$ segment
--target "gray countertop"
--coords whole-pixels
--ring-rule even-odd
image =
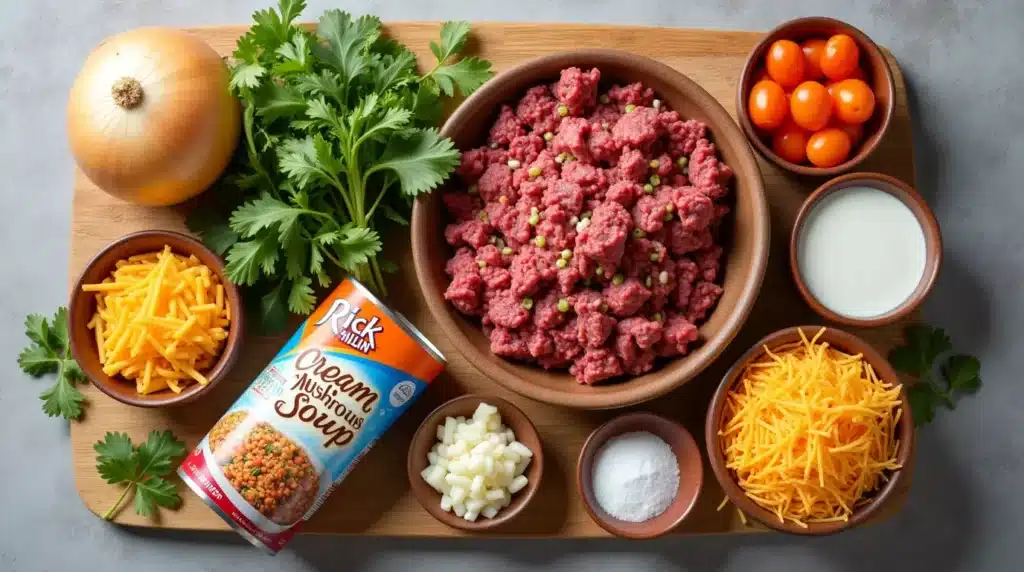
[[[64,111],[67,91],[84,57],[103,37],[135,26],[241,24],[272,0],[8,0],[0,3],[0,193],[8,215],[0,226],[0,242],[7,253],[0,283],[0,422],[10,433],[0,446],[8,466],[0,483],[0,571],[131,569],[160,570],[383,570],[421,568],[452,570],[797,570],[801,571],[914,570],[1021,570],[1018,557],[1024,532],[1024,497],[1019,492],[1024,443],[1019,431],[1024,392],[1015,360],[1024,313],[1020,290],[1024,277],[1024,195],[1019,188],[1024,170],[1024,107],[1010,98],[1023,92],[1024,4],[1018,0],[819,0],[815,2],[746,0],[636,0],[613,2],[518,0],[514,2],[439,0],[310,2],[306,20],[333,6],[377,14],[386,20],[445,19],[590,22],[765,30],[790,17],[824,14],[851,21],[890,49],[901,63],[910,90],[920,186],[941,222],[945,241],[946,266],[924,312],[928,320],[948,328],[958,349],[976,354],[983,362],[984,389],[918,433],[918,463],[908,506],[889,522],[829,538],[812,540],[771,535],[735,537],[672,538],[644,543],[612,541],[413,541],[302,536],[277,558],[267,557],[232,534],[178,534],[127,529],[101,522],[84,508],[73,485],[67,424],[42,415],[37,396],[46,384],[21,374],[13,359],[25,342],[20,323],[28,312],[50,313],[66,300],[72,162],[65,140]]]

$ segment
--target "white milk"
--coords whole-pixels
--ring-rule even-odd
[[[838,314],[852,318],[871,318],[887,313],[902,304],[916,289],[924,273],[926,258],[926,246],[923,228],[911,210],[902,202],[888,193],[868,187],[850,187],[832,193],[817,203],[805,219],[798,241],[797,261],[800,274],[811,293],[823,305]]]

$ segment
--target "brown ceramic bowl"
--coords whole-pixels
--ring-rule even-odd
[[[498,527],[512,520],[525,509],[539,488],[544,468],[543,449],[539,434],[535,427],[523,411],[510,402],[494,396],[471,394],[458,397],[441,405],[426,417],[412,438],[407,457],[407,469],[410,486],[414,495],[426,511],[439,521],[451,527],[469,531],[483,531]],[[517,439],[533,452],[533,457],[525,472],[529,484],[513,495],[511,504],[499,511],[493,519],[487,519],[481,516],[473,523],[440,508],[441,494],[423,480],[421,473],[428,465],[427,455],[437,442],[436,431],[438,426],[443,424],[446,417],[471,416],[480,403],[487,403],[498,409],[504,425],[512,429]]]
[[[194,238],[175,232],[154,230],[133,233],[116,240],[99,252],[87,265],[72,290],[69,305],[69,320],[71,349],[74,357],[92,383],[109,396],[120,402],[137,407],[162,407],[190,403],[214,387],[228,372],[238,356],[244,327],[244,314],[238,288],[226,279],[224,265],[220,258]],[[117,376],[107,376],[100,365],[94,334],[86,327],[96,310],[95,295],[81,290],[84,284],[98,283],[111,275],[116,262],[129,256],[162,250],[168,244],[174,253],[186,255],[193,254],[205,265],[218,275],[224,287],[226,302],[230,308],[232,322],[222,353],[212,369],[204,373],[210,382],[205,386],[191,384],[179,394],[167,389],[145,395],[138,394],[134,383]]]
[[[618,416],[594,430],[585,442],[577,464],[577,488],[588,513],[597,524],[613,535],[633,539],[646,539],[660,536],[672,530],[684,520],[696,505],[702,487],[703,467],[700,450],[690,433],[679,423],[651,413],[637,412]],[[680,477],[679,489],[674,500],[662,514],[650,520],[636,523],[616,519],[606,512],[596,500],[592,483],[592,471],[596,455],[609,440],[620,435],[633,432],[648,432],[660,438],[670,446],[678,461]]]
[[[718,434],[722,421],[728,393],[738,381],[747,365],[764,355],[764,347],[773,348],[800,340],[799,329],[810,339],[823,327],[806,325],[779,330],[763,338],[741,357],[724,377],[713,397],[706,417],[705,444],[710,463],[715,476],[731,503],[746,514],[772,529],[793,534],[817,536],[832,534],[843,531],[863,523],[879,511],[901,485],[905,470],[891,471],[888,480],[873,495],[869,503],[857,508],[847,522],[810,523],[804,528],[790,521],[780,522],[775,514],[762,508],[747,497],[726,465]],[[882,355],[862,339],[840,330],[830,328],[818,339],[842,351],[853,354],[860,353],[873,368],[879,379],[898,383],[899,379],[895,371]],[[914,425],[906,388],[901,387],[901,418],[896,429],[900,444],[896,459],[905,468],[911,459],[914,445]]]
[[[418,197],[412,216],[412,243],[416,274],[429,309],[456,348],[485,375],[509,389],[536,400],[560,406],[587,409],[601,409],[628,406],[662,395],[694,378],[724,350],[745,321],[758,295],[767,262],[769,243],[769,217],[762,179],[755,159],[744,136],[721,105],[700,86],[674,69],[649,58],[616,50],[594,49],[554,54],[528,61],[499,74],[464,102],[444,125],[443,134],[453,139],[459,149],[469,149],[482,145],[502,103],[512,102],[532,86],[557,79],[561,69],[573,66],[584,68],[599,67],[604,85],[640,81],[654,89],[660,98],[684,117],[705,121],[723,160],[735,170],[731,224],[725,226],[724,294],[708,320],[699,328],[703,343],[686,356],[663,363],[646,375],[594,386],[581,385],[565,371],[546,371],[539,367],[508,361],[494,355],[478,321],[458,313],[443,297],[450,280],[443,268],[453,252],[443,238],[446,217],[440,191]]]
[[[921,195],[913,188],[896,178],[878,173],[851,173],[831,180],[817,188],[805,201],[798,212],[791,234],[789,252],[791,274],[801,295],[809,306],[827,320],[857,327],[875,327],[893,323],[904,318],[918,307],[931,291],[940,269],[942,261],[942,240],[939,226],[932,212]],[[868,318],[859,318],[842,315],[827,307],[816,298],[802,278],[799,266],[799,242],[804,223],[815,206],[824,198],[843,189],[856,186],[868,187],[886,192],[897,198],[911,210],[922,227],[925,237],[925,268],[917,287],[902,304],[883,314]]]
[[[864,161],[875,149],[887,130],[894,110],[895,96],[894,79],[883,52],[867,35],[851,25],[835,19],[823,17],[807,17],[788,21],[768,32],[749,54],[743,68],[737,88],[736,110],[740,125],[753,146],[766,158],[781,168],[804,176],[830,176],[849,171]],[[860,65],[866,76],[866,81],[873,89],[876,100],[874,114],[864,125],[864,136],[847,161],[833,167],[823,168],[807,164],[796,164],[783,159],[772,151],[769,143],[755,127],[751,121],[747,108],[748,97],[759,70],[764,68],[765,57],[771,45],[777,40],[786,39],[798,42],[812,38],[827,38],[840,33],[847,34],[855,40],[860,50]]]

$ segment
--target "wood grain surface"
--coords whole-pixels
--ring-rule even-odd
[[[415,323],[449,357],[449,368],[377,445],[304,528],[305,533],[432,537],[466,535],[440,524],[422,509],[410,493],[405,468],[406,449],[419,422],[439,403],[469,391],[498,395],[519,404],[539,428],[544,445],[546,465],[543,483],[531,506],[507,527],[487,534],[520,537],[599,537],[608,535],[587,516],[575,489],[574,471],[582,443],[591,430],[622,411],[571,411],[536,403],[508,392],[477,373],[432,321],[420,297],[407,244],[391,243],[391,258],[401,261],[401,272],[390,278],[391,304]],[[613,47],[654,57],[696,80],[734,114],[734,89],[745,57],[761,33],[608,26],[475,23],[470,49],[493,62],[498,72],[524,60],[547,53],[585,47]],[[743,330],[726,352],[705,373],[672,394],[629,410],[649,410],[682,421],[703,444],[703,420],[712,391],[730,364],[761,336],[785,326],[821,322],[801,300],[789,276],[787,248],[791,226],[801,202],[820,180],[796,180],[759,157],[770,204],[772,232],[771,255],[760,298]],[[286,336],[248,339],[232,375],[199,402],[179,409],[147,410],[129,407],[109,399],[92,386],[84,389],[89,400],[83,420],[70,425],[76,485],[88,509],[101,515],[117,498],[121,490],[104,482],[95,471],[93,444],[108,431],[126,431],[139,440],[151,429],[171,429],[192,448],[284,343]],[[108,243],[129,232],[154,228],[182,230],[185,208],[145,208],[110,198],[77,172],[74,189],[70,269],[72,283],[89,259]],[[889,135],[863,169],[888,173],[914,185],[914,160],[905,85],[894,60],[889,58],[896,77],[896,108]],[[183,505],[178,511],[162,510],[156,518],[138,517],[128,503],[115,520],[121,524],[179,529],[228,530],[228,526],[179,482]],[[715,510],[724,496],[708,467],[698,508],[675,532],[687,534],[750,532],[761,528],[742,524],[735,510]],[[385,26],[387,34],[409,46],[423,62],[431,61],[427,43],[438,35],[437,23],[392,23]],[[231,53],[244,25],[193,30],[224,55]],[[901,338],[899,325],[857,332],[884,353]],[[907,490],[902,490],[886,512],[890,514],[903,504]]]

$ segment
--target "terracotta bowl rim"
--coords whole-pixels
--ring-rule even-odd
[[[701,495],[704,477],[704,466],[699,446],[691,433],[679,422],[661,415],[644,411],[637,411],[619,415],[597,427],[589,434],[582,447],[577,460],[576,473],[577,493],[586,511],[593,521],[610,534],[629,539],[650,539],[664,535],[672,531],[691,515]],[[625,433],[620,427],[635,422],[648,428],[647,430],[665,440],[659,433],[663,430],[670,431],[689,443],[688,447],[696,457],[697,479],[684,483],[682,474],[676,498],[666,511],[678,510],[677,505],[685,504],[678,516],[660,527],[653,520],[639,523],[622,522],[606,514],[604,510],[593,506],[588,499],[593,491],[592,478],[584,473],[584,466],[610,439]],[[694,490],[689,499],[678,493],[687,490]]]
[[[895,323],[905,318],[920,306],[933,289],[942,265],[943,257],[941,230],[933,212],[921,194],[911,186],[899,179],[882,173],[866,172],[854,172],[831,179],[814,190],[805,200],[799,210],[792,229],[789,244],[789,262],[791,276],[802,298],[814,311],[827,320],[853,327],[877,327]],[[798,261],[799,249],[799,239],[804,223],[815,205],[832,193],[840,191],[850,182],[858,182],[864,185],[890,194],[909,207],[920,224],[925,235],[926,253],[926,267],[916,289],[904,302],[884,314],[868,318],[859,318],[842,315],[828,308],[812,293],[801,275]],[[896,188],[901,192],[892,192]]]
[[[708,124],[716,139],[729,139],[735,142],[736,156],[730,161],[734,165],[743,164],[743,171],[754,174],[743,181],[750,189],[744,194],[754,213],[748,231],[754,236],[748,279],[743,284],[736,305],[719,330],[698,348],[707,352],[685,372],[674,373],[667,370],[682,360],[693,359],[692,353],[668,362],[659,369],[647,374],[656,376],[635,387],[617,392],[580,395],[542,387],[531,382],[529,377],[518,375],[488,362],[488,356],[473,345],[456,324],[455,310],[443,297],[443,290],[435,289],[430,278],[435,270],[422,237],[430,233],[440,233],[440,229],[427,227],[427,201],[440,200],[437,193],[419,197],[415,202],[411,219],[413,255],[416,274],[429,310],[452,343],[475,368],[509,390],[544,403],[577,409],[613,409],[637,404],[664,395],[697,376],[723,352],[739,332],[756,303],[767,267],[771,236],[770,217],[764,183],[755,157],[745,137],[723,105],[692,79],[655,59],[621,50],[595,48],[552,53],[523,62],[497,75],[460,105],[443,126],[441,133],[447,137],[470,116],[472,108],[491,98],[507,101],[518,94],[519,90],[507,97],[496,97],[521,82],[520,76],[533,74],[536,69],[556,64],[564,67],[580,62],[598,67],[606,63],[632,67],[643,67],[643,75],[652,75],[674,85],[712,118]],[[577,383],[566,373],[566,383]]]
[[[889,501],[909,470],[915,443],[913,418],[905,384],[901,384],[901,416],[898,429],[900,445],[896,460],[904,467],[891,473],[888,481],[877,490],[869,503],[857,509],[847,522],[821,523],[809,523],[806,529],[790,521],[780,522],[774,514],[760,507],[746,496],[727,468],[717,435],[724,409],[727,393],[748,363],[764,353],[763,346],[771,348],[777,345],[780,339],[793,336],[801,329],[810,338],[822,328],[827,328],[821,339],[842,350],[862,353],[866,361],[871,364],[880,379],[899,381],[899,376],[886,359],[867,342],[855,335],[835,328],[818,325],[801,325],[781,329],[765,336],[740,357],[725,375],[713,395],[705,421],[705,448],[713,473],[731,503],[748,516],[768,527],[781,532],[810,536],[824,536],[844,531],[866,522]]]
[[[71,292],[68,307],[70,320],[74,320],[75,308],[83,304],[94,304],[93,294],[81,291],[88,274],[116,249],[149,238],[163,238],[178,244],[186,244],[187,248],[178,254],[201,252],[214,263],[209,268],[219,276],[224,288],[225,300],[231,310],[231,322],[228,339],[216,363],[206,376],[210,382],[205,386],[191,384],[178,395],[168,389],[147,396],[123,394],[113,388],[131,384],[130,382],[112,377],[90,367],[82,366],[83,371],[92,384],[108,396],[120,402],[134,407],[155,408],[184,405],[193,402],[211,391],[230,371],[239,356],[245,325],[244,311],[238,287],[227,279],[225,267],[221,258],[195,238],[180,232],[161,230],[144,230],[125,235],[111,242],[91,258],[79,275]],[[71,352],[79,364],[84,363],[83,356],[96,353],[95,342],[92,338],[84,340],[75,334],[75,325],[69,323]],[[111,259],[101,278],[106,278],[117,259]],[[172,244],[172,251],[179,251]]]
[[[804,176],[815,177],[833,176],[852,170],[872,155],[888,131],[895,108],[895,82],[894,75],[882,50],[870,37],[858,28],[842,20],[820,16],[795,18],[782,23],[766,33],[747,56],[736,88],[736,112],[739,124],[749,142],[762,156],[782,169]],[[868,144],[862,145],[855,154],[846,161],[836,166],[825,168],[792,163],[778,156],[761,140],[749,117],[746,107],[747,93],[745,87],[750,77],[759,65],[759,61],[771,43],[780,39],[788,39],[788,34],[794,27],[812,25],[841,29],[855,40],[862,51],[861,58],[865,57],[865,51],[873,62],[881,62],[888,94],[888,104],[882,109],[881,122],[876,130],[877,136]]]
[[[529,416],[511,401],[493,395],[471,393],[458,396],[443,403],[430,412],[418,426],[409,444],[406,462],[407,474],[413,495],[424,509],[439,522],[451,527],[472,532],[491,530],[507,523],[522,513],[534,498],[540,486],[544,472],[543,443],[540,435]],[[528,434],[540,445],[535,449],[527,472],[536,471],[525,488],[515,494],[511,505],[502,509],[493,519],[479,518],[472,523],[440,509],[440,495],[428,485],[424,487],[419,486],[422,479],[419,473],[426,465],[426,458],[416,454],[422,442],[432,443],[436,441],[436,426],[451,410],[466,402],[485,402],[498,408],[516,411],[524,422],[515,427],[509,423],[506,416],[502,416],[502,421],[516,433],[517,440],[523,443],[522,434]]]

